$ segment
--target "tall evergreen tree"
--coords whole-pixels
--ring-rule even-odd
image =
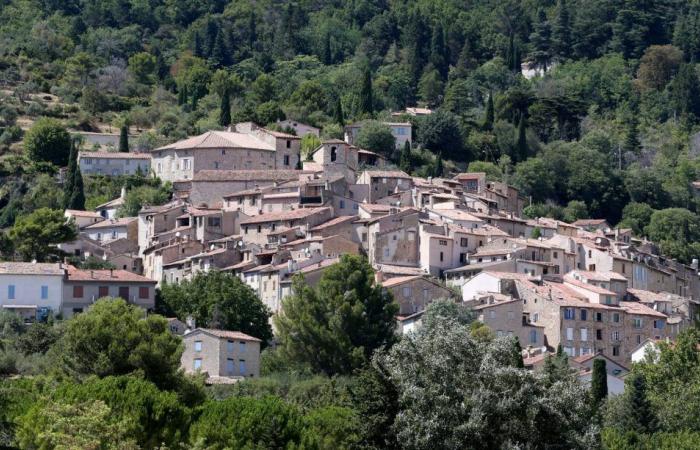
[[[447,48],[445,44],[444,34],[442,25],[438,22],[432,31],[431,45],[430,50],[430,61],[443,79],[447,76],[449,62],[449,58],[447,54]]]
[[[627,410],[629,414],[630,430],[635,431],[640,433],[651,434],[657,431],[658,425],[657,419],[650,401],[647,396],[646,382],[644,376],[638,373],[632,373],[626,381],[625,397],[628,403]]]
[[[526,133],[526,118],[524,114],[520,118],[518,126],[517,147],[517,157],[516,162],[521,162],[527,159],[529,152]]]
[[[629,119],[626,125],[626,130],[624,144],[623,148],[625,152],[637,153],[641,147],[638,135],[638,120],[636,114],[633,114]]]
[[[85,203],[84,184],[82,175],[79,166],[78,166],[75,173],[74,182],[72,193],[68,207],[68,209],[81,210],[85,210]]]
[[[436,177],[442,177],[444,172],[443,161],[441,153],[438,153],[435,163],[433,172],[433,176]]]
[[[546,71],[551,59],[551,27],[543,8],[538,9],[537,21],[534,26],[534,31],[530,36],[530,40],[533,50],[530,56],[532,60],[540,70]]]
[[[598,408],[606,398],[608,394],[606,362],[602,359],[595,359],[593,365],[591,384],[591,400],[594,407]]]
[[[494,115],[495,115],[494,111],[493,94],[489,92],[489,96],[487,102],[484,121],[483,125],[483,129],[489,131],[493,129],[494,119]]]
[[[456,66],[456,76],[460,78],[466,78],[471,71],[475,69],[478,65],[476,60],[473,54],[471,44],[467,38],[465,40],[459,55]]]
[[[416,8],[409,17],[409,21],[404,30],[406,43],[408,50],[408,62],[413,86],[416,86],[424,70],[426,63],[426,45],[430,39],[426,32],[427,28],[423,20],[423,16]]]
[[[225,44],[222,30],[219,28],[215,36],[215,37],[211,52],[210,57],[216,66],[224,66],[229,65],[228,51]]]
[[[120,129],[119,148],[119,152],[129,152],[128,131],[128,126],[125,124],[123,124]]]
[[[670,102],[676,117],[686,120],[694,120],[700,116],[700,88],[698,78],[694,64],[689,63],[681,65],[676,75],[670,84]]]
[[[568,58],[571,54],[572,37],[571,32],[570,14],[566,0],[559,0],[558,3],[556,18],[552,32],[552,45],[555,55],[563,59]]]
[[[257,33],[257,18],[255,12],[251,12],[251,15],[249,16],[248,33],[248,45],[251,51],[254,49],[255,44],[258,40]]]
[[[345,125],[345,119],[340,96],[338,96],[337,98],[336,96],[336,101],[334,109],[334,118],[336,123],[342,127],[346,126]]]
[[[321,57],[324,64],[329,65],[333,63],[332,53],[331,46],[331,37],[329,32],[325,32],[323,43],[322,53]]]
[[[373,114],[373,95],[372,78],[370,69],[369,65],[366,65],[364,70],[361,88],[360,92],[359,109],[360,112],[370,116]]]
[[[513,366],[517,368],[524,368],[524,362],[522,356],[522,348],[518,337],[515,337],[512,339],[513,343]]]
[[[78,168],[77,161],[77,148],[74,140],[71,138],[69,159],[65,176],[63,187],[63,207],[68,209],[73,193],[73,189],[74,189],[76,173]]]
[[[410,141],[406,141],[403,148],[400,156],[400,160],[399,165],[400,169],[408,174],[412,172],[413,168],[413,164],[411,150],[411,146]]]
[[[221,101],[219,115],[219,125],[226,127],[231,124],[231,114],[230,97],[228,89],[225,90],[221,97]]]
[[[193,55],[198,57],[202,57],[203,56],[203,52],[201,38],[199,32],[195,32],[194,36],[193,51]]]

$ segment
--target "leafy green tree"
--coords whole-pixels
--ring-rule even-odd
[[[292,294],[284,300],[283,312],[274,317],[281,352],[291,361],[307,362],[314,370],[331,375],[349,373],[365,364],[376,349],[394,343],[394,317],[398,309],[390,293],[374,283],[373,271],[367,261],[359,256],[343,255],[340,262],[328,268],[315,288],[308,286],[300,276],[293,281]]]
[[[643,235],[645,228],[649,223],[654,212],[654,209],[646,203],[631,202],[624,206],[622,214],[622,220],[618,225],[618,227],[631,228],[634,235],[639,236]]]
[[[356,145],[362,148],[376,152],[387,157],[391,157],[396,148],[396,141],[389,127],[377,121],[369,121],[364,123],[358,133]]]
[[[45,208],[40,208],[30,214],[19,217],[9,233],[9,237],[12,241],[14,248],[25,261],[35,260],[41,262],[56,256],[61,252],[55,248],[56,244],[72,241],[76,236],[76,231],[74,226],[66,221],[62,211]]]
[[[27,155],[32,161],[38,162],[47,161],[59,166],[65,166],[68,162],[70,152],[71,142],[70,136],[63,125],[55,119],[47,118],[38,119],[24,136],[24,148]]]
[[[606,361],[602,359],[595,359],[593,366],[593,369],[591,377],[591,399],[593,406],[597,409],[604,402],[608,395]]]
[[[26,332],[19,336],[16,341],[17,349],[25,355],[40,354],[46,353],[60,337],[60,332],[54,325],[45,323],[36,323],[28,327]]]
[[[136,53],[129,57],[128,64],[129,71],[133,74],[135,78],[139,83],[150,84],[153,82],[153,76],[156,69],[156,57],[148,52],[139,52],[141,53]]]
[[[207,449],[218,450],[237,448],[293,448],[299,445],[302,438],[304,429],[303,418],[298,409],[275,397],[267,397],[260,399],[241,397],[231,397],[221,401],[211,401],[203,405],[200,416],[192,425],[190,432],[191,444],[204,445]]]
[[[652,45],[645,50],[640,62],[637,72],[637,81],[643,89],[663,90],[674,76],[683,60],[683,53],[677,48],[671,45]]]
[[[132,217],[136,216],[143,206],[152,206],[161,205],[167,202],[170,198],[169,188],[166,186],[157,187],[143,185],[128,190],[123,204],[119,208],[117,212],[117,217]]]
[[[377,358],[373,358],[369,365],[359,371],[355,379],[355,386],[351,389],[352,405],[359,417],[360,432],[362,439],[362,443],[366,448],[394,450],[401,448],[396,433],[396,429],[393,425],[399,410],[398,392],[395,385],[390,378],[390,373]]]
[[[240,331],[262,340],[264,346],[272,337],[272,331],[268,321],[271,314],[269,310],[256,295],[254,291],[237,277],[217,270],[205,273],[199,273],[190,280],[185,280],[177,284],[171,284],[165,283],[161,288],[161,299],[179,317],[184,318],[191,315],[199,326],[213,328]]]
[[[563,220],[570,223],[576,221],[580,219],[585,219],[590,217],[589,213],[588,208],[585,202],[577,200],[571,200],[563,210]]]
[[[654,242],[659,244],[663,253],[669,257],[676,258],[685,263],[689,263],[700,254],[700,245],[697,244],[700,239],[700,217],[686,209],[680,208],[668,208],[653,212],[648,225],[645,230],[649,238]]]
[[[69,404],[49,401],[37,404],[24,416],[20,418],[20,424],[17,433],[17,442],[21,448],[42,448],[50,449],[69,448],[117,450],[137,450],[138,446],[129,434],[125,423],[111,420],[111,409],[102,401],[92,401],[76,404]]]
[[[534,202],[542,202],[554,197],[556,188],[551,177],[546,174],[550,174],[550,169],[545,161],[542,158],[536,157],[527,160],[517,165],[515,171],[513,182],[515,186],[519,187],[522,191],[524,195],[531,196]]]
[[[335,406],[330,406],[313,410],[306,414],[303,419],[304,427],[302,433],[302,445],[307,448],[314,448],[330,450],[337,449],[351,449],[359,446],[361,438],[359,432],[360,425],[357,414],[350,408]]]
[[[310,133],[303,136],[301,140],[301,148],[300,148],[302,155],[306,155],[310,156],[312,152],[318,148],[322,143],[321,139],[314,134]]]
[[[60,348],[61,367],[68,373],[81,377],[92,375],[103,377],[114,375],[125,375],[139,371],[147,379],[164,388],[173,386],[180,363],[182,344],[180,340],[170,332],[166,319],[158,315],[145,315],[143,310],[120,299],[105,298],[99,300],[86,312],[74,318],[67,323],[64,334],[58,344]]]
[[[333,116],[335,121],[339,126],[344,127],[345,125],[345,119],[341,101],[339,95],[336,99],[335,106],[333,112]]]
[[[418,140],[422,143],[424,147],[436,153],[442,153],[445,157],[461,161],[468,161],[470,158],[464,150],[462,132],[459,121],[455,115],[445,110],[439,110],[424,118],[420,124],[418,130]]]
[[[438,21],[432,31],[430,49],[430,62],[434,68],[438,71],[440,77],[444,79],[446,77],[449,65],[449,60],[448,49],[445,43],[445,38],[443,28],[441,23]]]

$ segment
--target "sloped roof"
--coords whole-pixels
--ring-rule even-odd
[[[83,152],[79,152],[79,158],[93,158],[116,159],[138,159],[149,160],[151,159],[151,155],[147,153],[123,152],[86,151],[85,151]]]
[[[172,143],[155,149],[155,151],[165,150],[196,149],[202,149],[215,148],[222,149],[229,148],[252,149],[260,150],[275,151],[275,146],[255,137],[251,134],[226,131],[208,131],[203,134]]]
[[[19,275],[64,275],[64,269],[60,263],[42,263],[20,262],[13,262],[5,261],[0,263],[0,274]]]
[[[119,282],[135,282],[156,284],[156,281],[146,277],[124,270],[120,270],[116,269],[112,270],[82,270],[70,265],[66,267],[67,271],[67,281],[96,281],[104,282],[108,281]]]
[[[198,332],[202,332],[218,337],[222,338],[244,340],[258,342],[263,342],[257,338],[238,331],[232,331],[215,329],[201,328],[197,328],[186,334],[185,337],[188,337]]]
[[[322,213],[330,210],[330,207],[320,207],[316,208],[303,208],[294,210],[264,214],[253,216],[240,220],[240,224],[259,223],[278,221],[300,219],[316,214]]]
[[[290,181],[298,179],[299,175],[309,174],[313,172],[292,170],[200,170],[193,176],[192,181],[283,181]]]
[[[85,229],[110,228],[115,227],[126,226],[131,223],[138,219],[135,217],[124,217],[126,218],[114,219],[110,219],[87,226]]]

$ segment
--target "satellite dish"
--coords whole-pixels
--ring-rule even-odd
[[[181,234],[179,231],[175,233],[175,237],[179,238],[181,235]]]

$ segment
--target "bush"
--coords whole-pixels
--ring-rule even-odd
[[[27,155],[31,160],[36,162],[45,161],[50,162],[59,166],[64,166],[67,164],[70,151],[70,136],[63,125],[55,119],[45,118],[41,118],[35,122],[31,129],[26,134],[24,141],[24,145]]]

